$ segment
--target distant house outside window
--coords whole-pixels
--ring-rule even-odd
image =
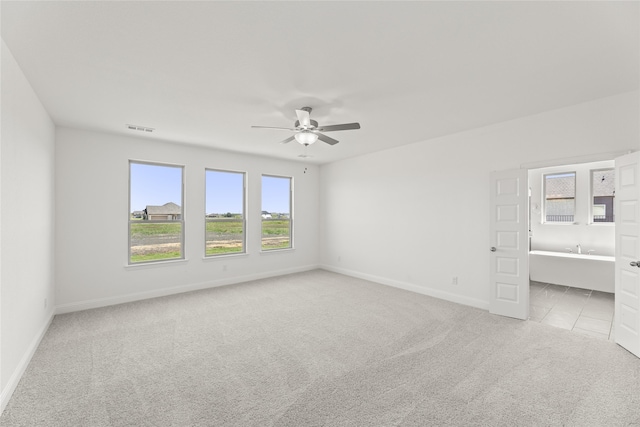
[[[283,249],[289,249],[293,247],[292,236],[293,225],[292,208],[292,195],[293,185],[291,177],[287,177],[264,175],[262,177],[262,210],[261,215],[262,227],[261,247],[263,251]]]
[[[591,223],[611,223],[615,222],[614,209],[615,187],[615,169],[591,170],[591,189],[592,195],[591,218]]]
[[[165,164],[129,161],[129,247],[128,264],[135,264],[180,259],[184,259],[184,251],[183,167]]]
[[[229,171],[207,169],[205,173],[206,177],[205,189],[205,256],[212,256],[245,253],[245,173]]]
[[[567,172],[565,173],[557,173],[544,175],[545,209],[545,222],[551,223],[558,222],[574,222],[575,212],[576,176],[576,172]]]

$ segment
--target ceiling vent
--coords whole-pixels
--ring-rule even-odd
[[[126,127],[131,130],[135,130],[139,131],[148,132],[150,133],[154,131],[156,129],[142,126],[127,124]]]

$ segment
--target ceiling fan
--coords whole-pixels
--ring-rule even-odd
[[[252,126],[252,128],[259,128],[274,129],[294,131],[294,135],[280,142],[285,144],[295,140],[305,147],[315,143],[318,139],[328,144],[333,145],[337,144],[339,141],[325,135],[320,132],[329,132],[336,131],[360,129],[360,123],[353,123],[323,126],[319,126],[317,121],[310,119],[310,115],[312,108],[304,106],[301,110],[296,110],[297,120],[292,128],[284,127]]]

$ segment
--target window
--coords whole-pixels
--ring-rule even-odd
[[[262,227],[262,242],[261,246],[263,251],[292,248],[292,182],[292,178],[288,177],[283,177],[262,175],[262,211],[261,215]]]
[[[245,174],[241,172],[236,172],[206,169],[205,212],[205,256],[210,256],[245,253]]]
[[[129,264],[133,264],[184,258],[183,181],[183,167],[179,166],[138,162],[130,161],[129,184]]]
[[[545,222],[573,222],[575,213],[576,176],[575,172],[569,172],[565,173],[560,173],[544,175],[545,207]]]
[[[591,183],[592,199],[591,220],[592,223],[612,223],[615,221],[614,214],[615,180],[615,173],[614,169],[591,170]]]

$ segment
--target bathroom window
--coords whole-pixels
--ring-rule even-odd
[[[211,256],[245,253],[245,173],[239,172],[207,169],[205,173],[206,179],[205,186],[205,256]]]
[[[183,166],[129,161],[129,264],[135,264],[180,259],[184,259],[183,175]]]
[[[293,179],[289,177],[262,175],[262,210],[261,214],[262,228],[261,248],[264,251],[283,249],[290,249],[293,247],[292,242],[292,201]]]
[[[614,169],[591,170],[591,193],[592,197],[591,214],[591,223],[611,223],[615,222],[614,213],[615,183],[615,173]]]
[[[545,213],[545,222],[550,223],[573,223],[575,215],[576,172],[566,172],[564,173],[557,173],[544,175]]]

